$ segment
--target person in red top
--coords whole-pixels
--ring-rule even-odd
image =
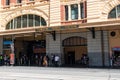
[[[10,65],[14,65],[14,53],[11,53],[10,56]]]

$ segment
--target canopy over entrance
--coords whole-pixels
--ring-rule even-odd
[[[116,46],[111,49],[114,51],[120,51],[120,46]]]

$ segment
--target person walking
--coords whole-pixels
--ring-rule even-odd
[[[4,56],[4,65],[7,65],[7,62],[8,58],[6,54]]]
[[[15,61],[14,57],[14,53],[11,53],[10,56],[10,65],[13,66],[14,64],[14,59]]]
[[[48,66],[47,57],[45,55],[43,58],[43,66],[47,67]]]
[[[0,66],[2,66],[3,62],[3,57],[1,53],[0,58]]]
[[[54,60],[55,62],[55,66],[58,67],[60,65],[58,64],[59,62],[60,57],[57,55],[56,55]]]
[[[53,53],[51,56],[51,66],[55,66],[55,55]]]

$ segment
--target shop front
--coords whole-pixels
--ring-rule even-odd
[[[112,66],[119,67],[120,67],[120,47],[113,47],[112,50],[112,57],[111,55],[112,62]]]

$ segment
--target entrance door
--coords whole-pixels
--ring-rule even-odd
[[[75,64],[75,51],[69,51],[67,54],[67,58],[68,60],[67,59],[68,64]]]

